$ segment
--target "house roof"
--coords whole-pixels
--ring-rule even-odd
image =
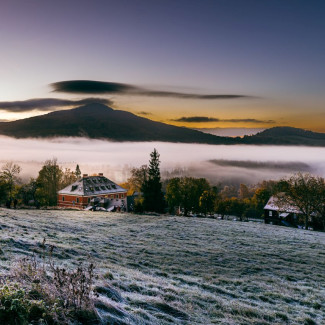
[[[278,204],[278,200],[276,197],[272,196],[271,196],[264,208],[264,210],[270,210],[283,212],[300,214],[302,213],[298,208],[292,205],[284,206],[282,206]]]
[[[66,187],[58,192],[58,194],[74,195],[79,196],[94,196],[98,195],[111,194],[123,192],[127,192],[128,191],[107,178],[102,175],[91,176],[85,175],[82,178],[71,184]]]

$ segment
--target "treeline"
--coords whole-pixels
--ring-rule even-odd
[[[156,149],[151,153],[149,165],[142,165],[141,167],[131,169],[131,175],[125,183],[119,184],[128,190],[128,195],[132,195],[135,193],[136,198],[132,209],[136,212],[150,211],[155,212],[168,212],[174,214],[182,214],[186,216],[190,214],[202,214],[206,215],[216,213],[220,214],[222,218],[226,215],[231,215],[236,216],[240,219],[252,217],[259,218],[263,216],[263,209],[269,198],[279,191],[278,182],[274,181],[264,181],[259,184],[253,186],[249,186],[242,184],[238,187],[230,185],[222,186],[212,186],[206,178],[182,177],[174,177],[161,181],[159,155]]]
[[[149,166],[145,165],[131,170],[131,177],[121,185],[129,190],[129,194],[137,193],[134,205],[134,212],[146,211],[165,212],[184,215],[195,214],[211,215],[216,213],[220,215],[222,219],[227,215],[235,216],[240,220],[251,218],[262,218],[264,214],[264,207],[272,195],[276,199],[279,210],[285,211],[294,209],[299,212],[299,222],[304,224],[306,230],[310,226],[318,230],[325,230],[325,182],[324,178],[307,174],[298,173],[289,178],[285,178],[278,181],[271,180],[250,186],[241,183],[238,188],[230,185],[222,186],[211,186],[205,178],[181,177],[175,177],[161,181],[159,165],[159,154],[155,149],[150,158]],[[155,184],[152,188],[148,184]]]
[[[232,185],[220,186],[213,186],[204,178],[184,177],[173,177],[162,181],[160,171],[160,156],[155,148],[150,155],[149,164],[136,168],[131,169],[131,175],[126,182],[120,185],[128,190],[128,195],[134,199],[130,210],[138,213],[146,211],[150,212],[180,214],[184,215],[195,214],[209,215],[218,214],[223,218],[228,215],[235,216],[240,220],[263,217],[264,207],[271,196],[276,198],[279,210],[284,211],[295,209],[299,212],[299,217],[307,230],[309,226],[319,230],[325,230],[325,181],[322,177],[299,173],[287,178],[276,181],[271,180],[252,185],[241,184],[237,187]],[[46,206],[57,206],[57,192],[61,189],[76,181],[82,175],[78,164],[74,171],[68,168],[62,169],[55,158],[46,161],[40,170],[37,178],[31,178],[28,183],[22,184],[20,177],[21,167],[11,162],[6,163],[0,170],[0,203],[5,204],[9,207],[16,206],[18,202],[25,205]]]
[[[152,197],[152,207],[148,210],[145,205],[145,201],[146,190],[143,185],[146,182],[149,168],[146,164],[140,167],[131,169],[131,175],[126,182],[119,185],[129,190],[128,191],[129,196],[136,192],[136,197],[134,207],[134,212],[153,211],[158,212],[166,212],[174,214],[181,214],[186,216],[190,214],[198,214],[207,215],[217,213],[223,218],[227,215],[237,216],[241,220],[249,218],[261,218],[263,215],[263,209],[270,197],[279,191],[277,181],[265,181],[253,186],[248,186],[242,183],[237,187],[233,185],[220,186],[212,186],[206,178],[182,177],[174,177],[161,181],[161,187],[163,194],[163,211],[155,205],[155,199]]]
[[[61,189],[74,182],[82,175],[78,164],[74,171],[67,168],[64,169],[57,164],[57,159],[55,159],[46,160],[39,172],[37,178],[31,178],[28,182],[23,184],[20,177],[21,167],[13,162],[9,162],[2,166],[0,173],[0,204],[6,204],[7,208],[18,205],[17,203],[25,205],[33,205],[37,207],[44,206],[57,206],[57,192]]]

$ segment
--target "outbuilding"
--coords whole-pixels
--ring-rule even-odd
[[[292,206],[281,207],[278,203],[278,199],[273,195],[268,201],[264,208],[264,217],[265,223],[270,224],[282,225],[287,226],[292,226],[296,227],[299,223],[300,219],[302,218],[302,214],[300,210],[296,207]]]

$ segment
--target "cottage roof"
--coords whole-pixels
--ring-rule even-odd
[[[296,207],[292,205],[283,206],[279,204],[278,205],[278,201],[277,197],[273,196],[271,196],[264,208],[264,210],[268,210],[284,212],[291,213],[301,214],[301,211]]]
[[[128,191],[107,178],[102,175],[90,176],[86,175],[88,176],[84,176],[72,184],[66,187],[58,192],[60,194],[72,195],[81,196],[92,196],[110,194],[124,192]]]

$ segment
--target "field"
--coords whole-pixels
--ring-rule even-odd
[[[45,237],[48,244],[55,245],[54,254],[57,263],[71,267],[92,261],[96,264],[97,284],[101,289],[99,312],[102,317],[116,324],[325,324],[325,234],[263,224],[166,216],[144,216],[96,212],[29,210],[12,210],[0,209],[0,261],[1,273],[7,273],[15,260],[40,249],[40,244]]]

